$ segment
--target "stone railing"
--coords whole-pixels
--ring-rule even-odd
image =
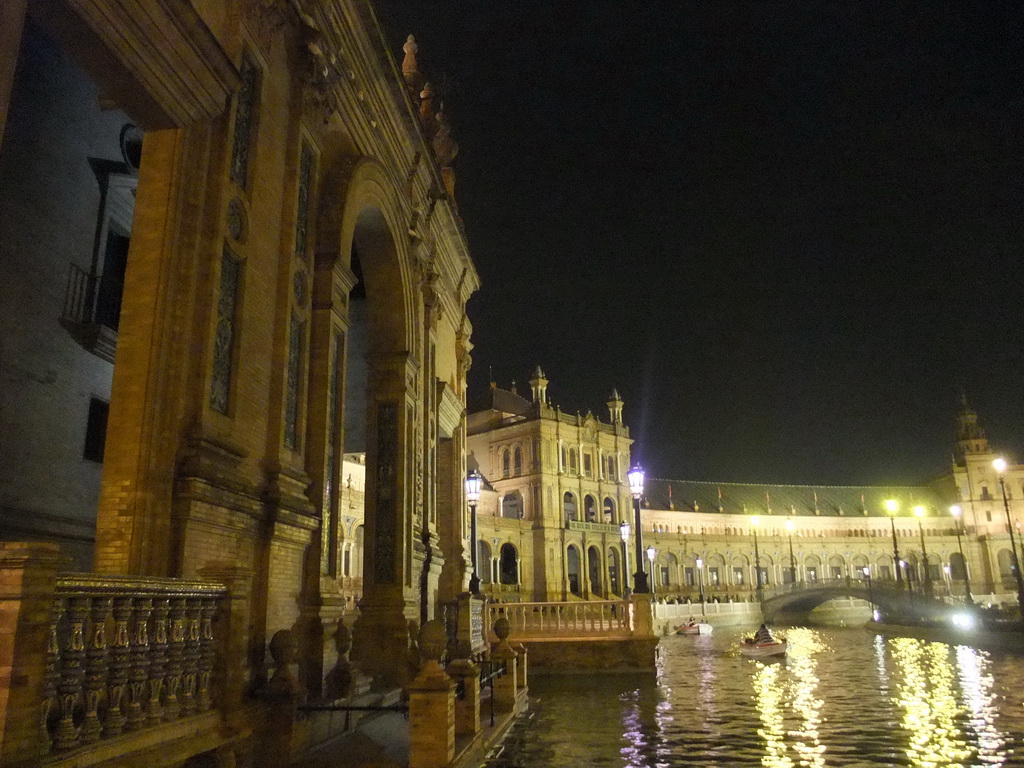
[[[519,640],[551,638],[604,638],[629,637],[634,633],[630,601],[578,601],[573,602],[525,603],[501,603],[487,605],[485,623],[491,627],[501,616],[508,620],[513,634]]]
[[[217,583],[181,580],[68,574],[57,576],[46,654],[40,736],[45,751],[60,753],[116,736],[209,711],[214,705],[211,680],[218,648],[213,619],[227,588]]]

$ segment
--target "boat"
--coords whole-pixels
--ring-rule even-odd
[[[675,628],[675,633],[681,635],[707,635],[713,633],[713,626],[707,623],[694,621],[680,625]]]
[[[739,646],[739,650],[742,655],[752,658],[768,658],[785,656],[787,652],[788,642],[784,639],[778,639],[774,641],[766,643],[755,643],[749,638],[743,641]]]

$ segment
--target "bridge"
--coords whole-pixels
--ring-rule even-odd
[[[921,589],[909,590],[905,584],[901,587],[893,582],[877,583],[872,580],[847,578],[818,582],[801,582],[763,590],[762,611],[765,621],[799,621],[806,618],[814,608],[831,600],[843,598],[858,598],[873,604],[879,611],[883,620],[890,618],[894,620],[909,622],[934,620],[948,616],[955,606],[940,599],[924,594]]]

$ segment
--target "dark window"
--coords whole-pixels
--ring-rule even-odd
[[[109,407],[109,403],[92,397],[90,401],[87,422],[87,427],[83,455],[86,460],[101,463],[103,462]]]
[[[130,238],[112,230],[108,230],[104,259],[103,273],[100,277],[96,309],[96,318],[99,323],[114,330],[118,329],[122,301],[123,285],[126,269]]]

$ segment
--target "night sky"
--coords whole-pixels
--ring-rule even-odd
[[[679,479],[808,484],[910,483],[928,480],[948,469],[961,390],[977,410],[995,446],[1024,456],[1024,237],[1024,13],[1019,2],[856,2],[517,0],[378,0],[377,8],[399,63],[405,34],[413,32],[420,46],[420,70],[441,86],[458,143],[456,197],[484,288],[469,303],[475,344],[470,403],[485,391],[490,369],[501,387],[516,379],[522,394],[538,362],[549,376],[549,397],[565,410],[608,415],[604,404],[613,385],[622,394],[637,456],[651,475]]]

